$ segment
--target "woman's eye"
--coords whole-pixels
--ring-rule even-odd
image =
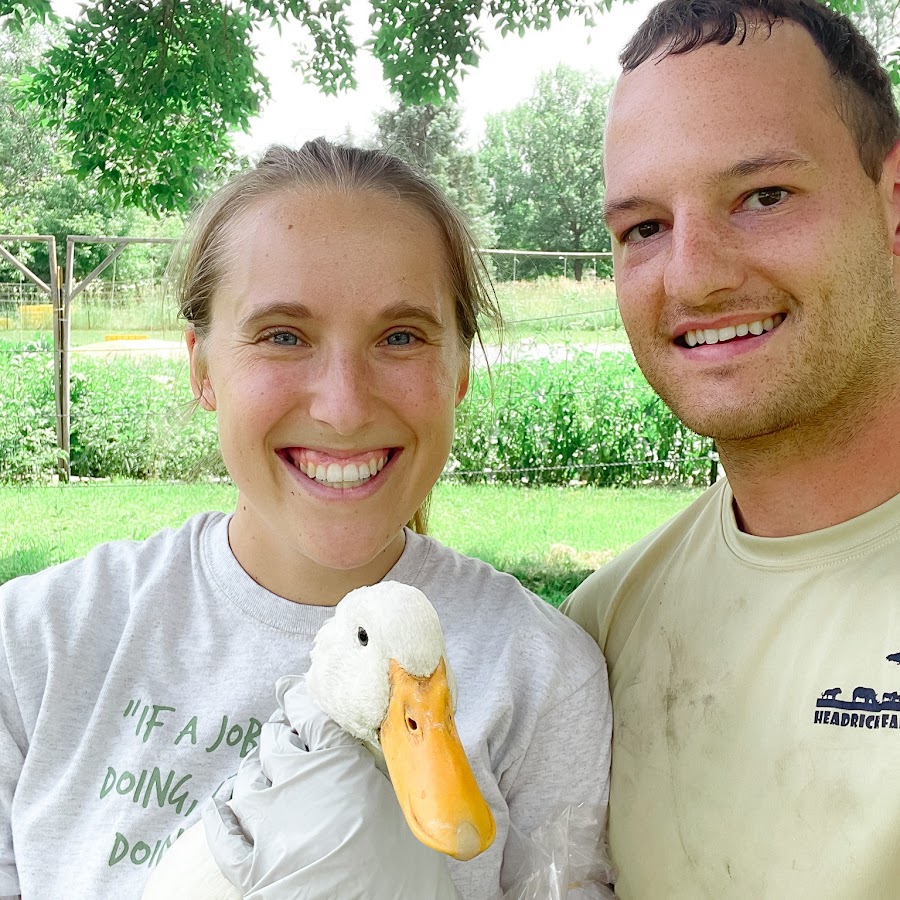
[[[269,335],[268,340],[272,343],[278,346],[296,346],[299,342],[298,336],[290,332],[285,332],[276,332]]]
[[[638,243],[656,235],[660,232],[661,226],[660,222],[648,221],[639,224],[629,229],[623,234],[621,239],[623,243]]]
[[[387,336],[385,343],[390,346],[406,346],[412,344],[416,338],[412,333],[404,331],[395,332]]]
[[[756,191],[750,194],[744,202],[745,208],[754,209],[760,209],[773,207],[781,203],[789,196],[789,192],[785,189],[778,187],[768,187]]]

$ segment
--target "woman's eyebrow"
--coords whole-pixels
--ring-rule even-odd
[[[399,301],[383,308],[379,313],[379,318],[393,320],[418,320],[437,328],[441,328],[445,325],[431,307],[404,301]]]
[[[273,317],[287,317],[295,319],[316,319],[315,315],[308,305],[298,302],[279,302],[261,306],[250,310],[239,322],[239,329],[247,328],[261,320]],[[384,320],[417,320],[437,328],[442,328],[444,324],[432,308],[428,306],[402,301],[398,301],[382,308],[377,315]]]
[[[263,305],[250,310],[239,322],[239,328],[245,328],[271,316],[282,316],[297,319],[311,319],[315,317],[312,311],[307,305],[297,302],[279,302]]]

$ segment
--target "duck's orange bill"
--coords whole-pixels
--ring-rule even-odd
[[[380,731],[380,739],[392,783],[411,831],[425,845],[460,860],[471,859],[487,849],[494,840],[496,828],[493,816],[479,789],[460,741],[453,719],[451,697],[443,658],[431,677],[419,678],[410,675],[392,658],[389,668],[391,691],[389,707]]]

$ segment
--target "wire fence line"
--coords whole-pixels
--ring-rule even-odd
[[[228,479],[218,451],[214,416],[194,411],[184,340],[165,273],[174,239],[73,236],[66,241],[66,266],[40,271],[38,247],[44,246],[47,260],[57,256],[48,236],[0,236],[0,383],[0,482],[44,483],[55,479],[125,477],[143,479]],[[448,480],[537,484],[707,483],[718,475],[713,445],[683,428],[653,394],[634,362],[619,318],[612,283],[605,275],[609,254],[487,250],[497,296],[506,321],[504,336],[486,332],[483,359],[476,350],[469,396],[459,408],[457,436],[444,476]],[[571,277],[574,256],[582,260],[580,281]],[[31,251],[15,256],[31,240]]]

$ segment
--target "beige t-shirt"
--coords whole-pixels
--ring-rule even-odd
[[[786,538],[758,538],[737,530],[729,486],[721,481],[682,513],[589,578],[567,601],[564,610],[596,638],[608,661],[614,718],[610,821],[611,854],[620,871],[616,894],[627,900],[675,900],[679,898],[875,899],[900,897],[900,496],[853,520],[815,533]]]

